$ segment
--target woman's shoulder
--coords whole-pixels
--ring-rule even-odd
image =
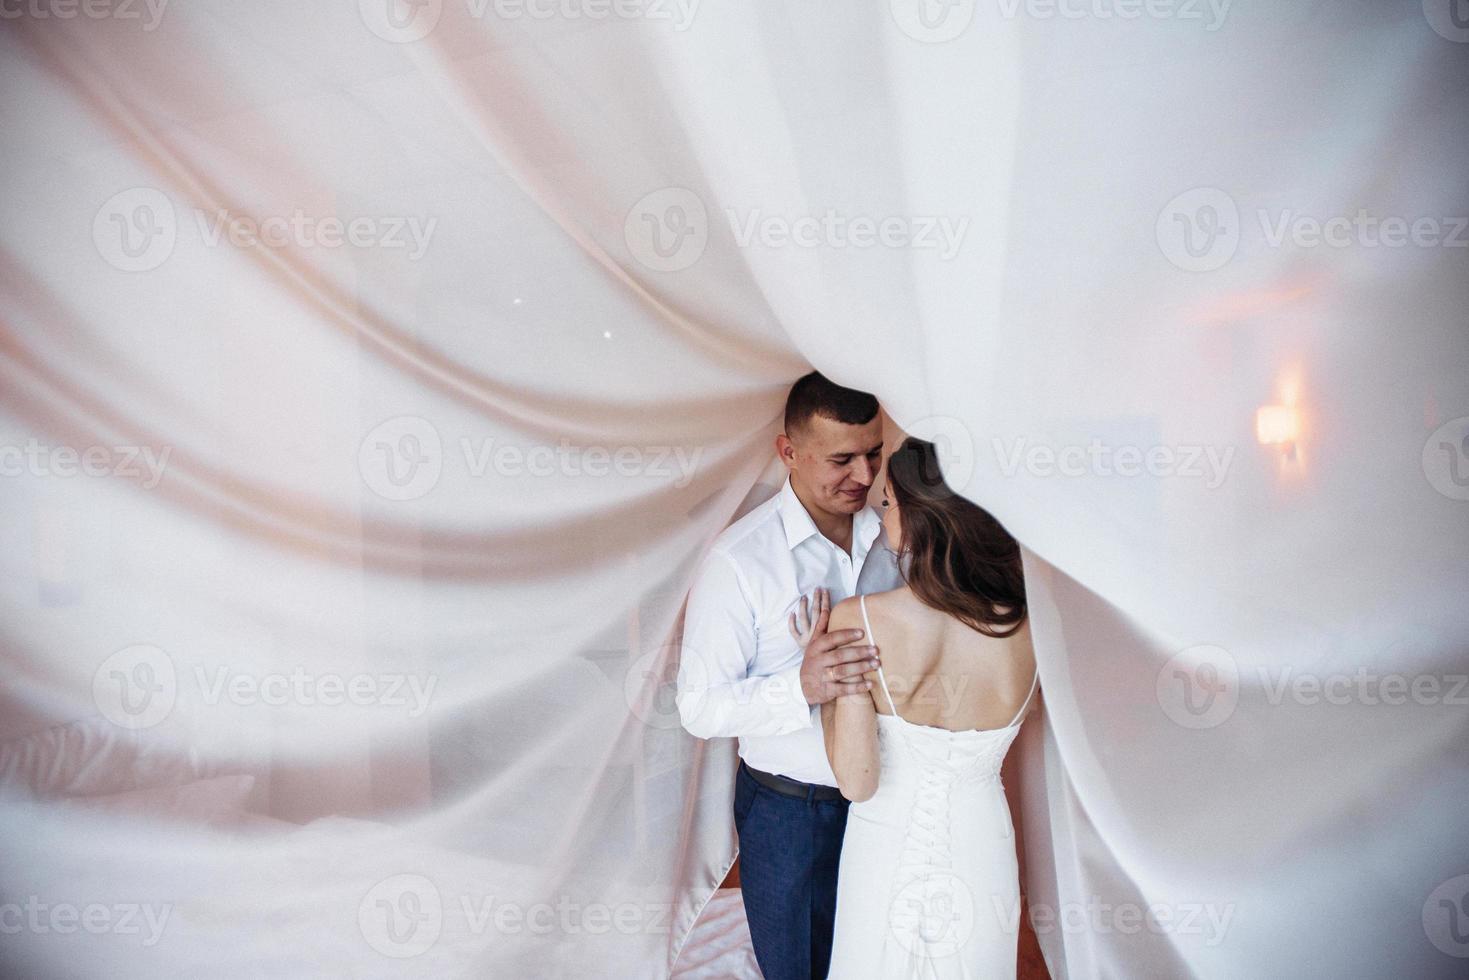
[[[833,606],[829,625],[830,629],[863,628],[862,607],[865,601],[868,617],[873,623],[892,622],[899,614],[904,598],[911,595],[910,590],[905,586],[884,592],[868,594],[864,597],[855,595],[839,602]]]

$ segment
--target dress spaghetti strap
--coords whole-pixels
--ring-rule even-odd
[[[859,602],[863,618],[867,642],[875,647],[875,636],[871,628],[865,604],[865,595],[860,595]],[[887,685],[880,662],[877,671],[878,679],[884,694],[889,703],[890,710],[895,717],[899,716]]]
[[[1020,722],[1030,706],[1034,694],[1038,685],[1038,665],[1030,689],[1026,698],[1021,707],[1011,722],[1006,728],[1013,727]]]

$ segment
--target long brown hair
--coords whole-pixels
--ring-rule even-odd
[[[934,444],[909,436],[888,459],[888,479],[898,505],[905,578],[915,595],[926,605],[953,616],[983,634],[999,638],[1011,636],[1025,623],[1027,608],[1019,544],[989,512],[951,490],[943,480]]]

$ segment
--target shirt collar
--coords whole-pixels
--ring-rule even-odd
[[[788,546],[792,550],[803,541],[819,532],[810,515],[795,493],[789,475],[779,494],[778,506]],[[865,506],[853,516],[854,557],[859,558],[869,550],[881,527],[881,518],[871,506]]]

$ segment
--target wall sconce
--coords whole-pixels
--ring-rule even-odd
[[[1263,445],[1280,447],[1285,459],[1294,459],[1296,452],[1296,446],[1300,433],[1300,420],[1296,407],[1278,404],[1261,406],[1256,412],[1256,440]]]

